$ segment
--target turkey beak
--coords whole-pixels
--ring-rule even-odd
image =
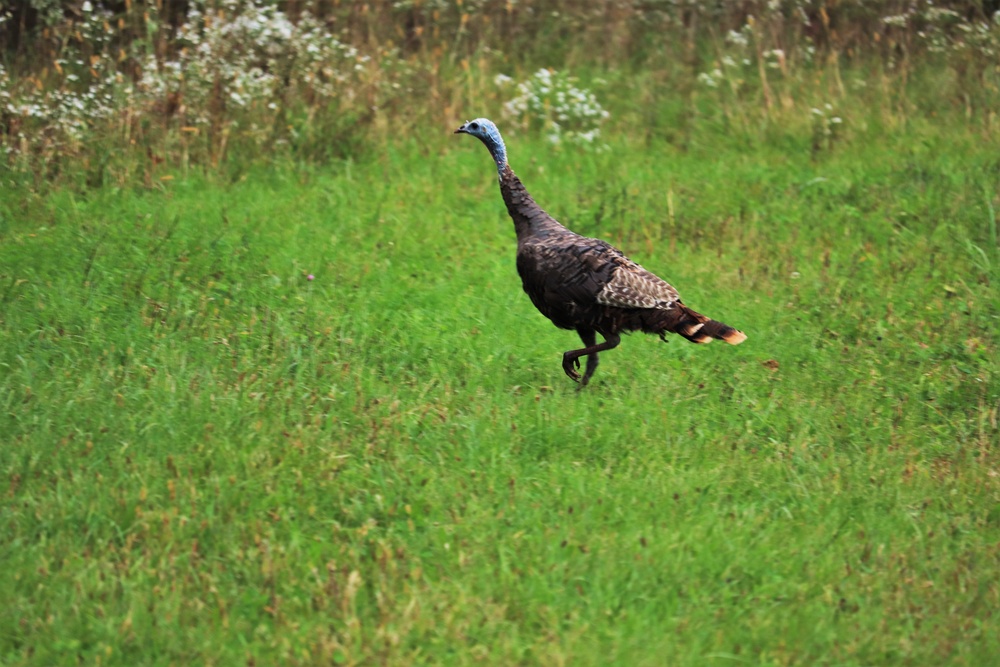
[[[454,131],[455,134],[463,133],[467,133],[467,130],[465,129],[467,124],[464,124]]]

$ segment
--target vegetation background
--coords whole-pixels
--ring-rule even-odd
[[[768,2],[447,0],[352,2],[21,0],[0,6],[0,596],[0,664],[538,664],[987,665],[1000,656],[1000,248],[996,228],[1000,199],[1000,9],[995,2],[779,0]],[[575,231],[608,239],[679,287],[688,303],[749,333],[738,349],[632,337],[605,357],[592,385],[578,393],[558,364],[576,337],[550,327],[522,294],[513,268],[514,240],[485,149],[450,131],[476,115],[500,122],[514,167],[541,204]]]

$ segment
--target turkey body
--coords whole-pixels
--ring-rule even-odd
[[[586,386],[597,367],[599,352],[617,347],[622,332],[641,331],[664,337],[666,333],[676,333],[693,342],[706,343],[717,338],[736,345],[747,338],[742,332],[687,308],[670,284],[626,257],[620,250],[603,241],[578,235],[559,223],[536,203],[506,161],[506,149],[495,125],[487,119],[478,119],[462,125],[456,132],[471,134],[483,140],[497,164],[500,190],[517,235],[516,265],[525,291],[537,309],[558,327],[576,331],[584,344],[584,348],[566,351],[563,356],[563,369],[569,377]],[[588,357],[584,375],[579,374],[579,358]],[[595,343],[598,332],[605,340],[601,344]]]
[[[623,307],[600,302],[598,298],[607,288],[617,271],[641,268],[629,260],[613,247],[599,240],[573,235],[577,238],[564,238],[543,244],[528,242],[518,248],[517,267],[524,290],[538,310],[559,328],[575,330],[588,329],[606,335],[642,330],[651,333],[659,333],[668,327],[662,321],[668,308],[645,308]]]

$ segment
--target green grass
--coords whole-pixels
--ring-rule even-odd
[[[177,178],[156,190],[0,191],[0,466],[4,501],[0,513],[0,664],[166,664],[985,665],[1000,655],[1000,354],[1000,264],[995,221],[1000,165],[996,141],[944,120],[861,132],[812,162],[809,131],[772,129],[767,141],[735,142],[705,121],[693,121],[687,151],[613,135],[606,154],[554,151],[529,137],[508,135],[511,162],[539,203],[578,232],[607,238],[676,285],[690,306],[744,330],[750,339],[737,348],[634,335],[605,355],[592,385],[580,393],[560,370],[561,354],[579,341],[541,318],[521,291],[514,267],[514,238],[488,157],[477,141],[427,131],[422,145],[396,143],[362,164],[252,171],[233,183]]]

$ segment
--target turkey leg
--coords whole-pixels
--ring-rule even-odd
[[[595,330],[579,329],[578,333],[585,347],[581,349],[571,350],[564,353],[562,363],[564,372],[572,379],[580,382],[582,387],[588,383],[599,363],[598,352],[615,348],[619,345],[621,337],[617,334],[605,335],[605,341],[600,344],[595,344],[596,340]],[[585,372],[582,378],[576,370],[580,367],[579,357],[584,356],[585,354],[588,358]]]

